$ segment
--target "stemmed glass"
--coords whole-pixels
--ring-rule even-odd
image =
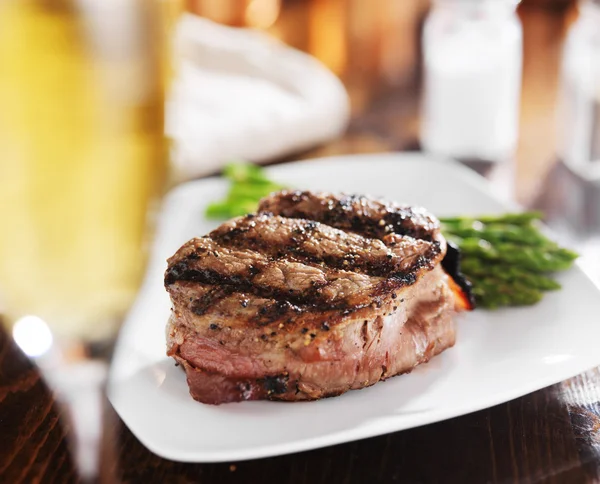
[[[64,403],[85,403],[70,406],[81,444],[98,435],[99,415],[92,415],[106,371],[106,363],[89,360],[100,353],[107,355],[120,323],[136,293],[145,266],[152,214],[167,181],[167,153],[163,127],[168,32],[175,0],[10,0],[0,3],[0,295],[0,308],[20,348],[35,360]],[[93,462],[80,451],[83,474],[93,472]]]

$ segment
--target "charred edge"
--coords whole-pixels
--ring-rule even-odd
[[[248,267],[248,276],[246,277],[240,275],[226,276],[212,269],[199,269],[190,267],[190,258],[178,262],[167,269],[165,276],[165,286],[169,286],[178,281],[184,281],[197,282],[206,284],[224,286],[222,285],[246,286],[250,286],[249,279],[261,271],[253,266]]]
[[[459,248],[452,241],[447,241],[447,251],[445,256],[441,263],[444,270],[458,285],[462,290],[471,306],[471,308],[475,308],[475,297],[472,290],[472,285],[461,271],[460,263],[461,259],[461,253]]]
[[[381,306],[381,297],[387,294],[403,287],[407,287],[415,284],[417,280],[418,268],[417,271],[406,274],[402,273],[393,274],[390,278],[384,280],[379,283],[370,294],[371,297],[376,298],[376,300]]]
[[[262,386],[264,390],[267,395],[279,395],[288,392],[288,385],[289,375],[283,374],[273,376],[267,376],[263,379],[258,379],[257,382]]]
[[[244,236],[247,232],[256,227],[257,223],[256,216],[255,214],[247,214],[235,223],[237,224],[233,227],[225,227],[221,226],[209,233],[208,237],[214,240],[217,240],[222,242],[226,242],[240,238],[240,236]],[[264,213],[259,216],[259,220],[263,221],[273,217],[273,213]],[[246,225],[242,224],[246,223]]]
[[[407,207],[408,208],[402,208],[388,209],[383,219],[384,221],[384,227],[389,226],[392,232],[401,235],[408,235],[412,237],[430,242],[433,242],[433,237],[432,230],[426,226],[414,221],[420,218],[412,209]],[[438,244],[438,250],[439,248],[439,241]]]
[[[410,272],[398,272],[390,274],[388,278],[380,283],[370,295],[374,297],[381,296],[391,291],[393,300],[397,298],[397,294],[393,293],[394,289],[410,286],[416,283],[419,274],[424,271],[432,270],[434,266],[433,262],[441,249],[439,243],[432,246],[425,255],[420,255],[416,260],[412,267]]]

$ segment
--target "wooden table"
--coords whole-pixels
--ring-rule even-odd
[[[388,435],[297,454],[253,461],[198,465],[175,463],[155,456],[132,435],[106,400],[100,466],[100,482],[165,483],[352,483],[411,482],[428,483],[535,482],[575,483],[600,481],[600,371],[596,369],[572,379],[501,405],[451,420]],[[320,57],[343,78],[352,96],[354,117],[345,137],[300,156],[305,158],[330,154],[409,149],[417,147],[419,72],[417,37],[426,2],[380,1],[384,7],[358,12],[360,1],[348,2],[356,8],[345,10],[339,0],[302,2],[287,0],[277,23],[269,29],[272,33]],[[38,370],[27,360],[4,331],[0,330],[0,483],[35,482],[75,482],[79,480],[67,447],[73,432],[41,378]],[[525,30],[525,55],[520,144],[518,150],[515,183],[518,199],[525,203],[535,199],[553,165],[553,115],[560,48],[565,28],[572,16],[571,8],[550,8],[542,1],[524,5],[521,12]],[[359,41],[348,33],[348,25],[364,34]],[[346,31],[331,19],[344,16]],[[403,15],[388,15],[392,10]]]

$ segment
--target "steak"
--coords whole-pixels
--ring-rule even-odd
[[[205,237],[195,238],[183,245],[169,260],[164,283],[174,305],[167,329],[167,351],[185,370],[192,398],[209,404],[262,399],[294,401],[336,396],[411,370],[455,343],[454,315],[458,307],[451,281],[440,265],[447,248],[437,220],[424,209],[390,203],[361,196],[282,191],[262,200],[257,213],[227,221]]]

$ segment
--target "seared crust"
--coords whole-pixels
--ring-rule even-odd
[[[423,208],[403,205],[371,198],[359,195],[338,195],[326,193],[318,193],[306,191],[281,191],[262,200],[258,208],[258,212],[267,212],[293,218],[302,218],[322,222],[334,227],[355,232],[366,236],[383,239],[389,234],[407,235],[419,239],[441,243],[445,240],[440,232],[440,226],[439,221]]]
[[[193,397],[207,403],[266,398],[284,400],[315,399],[370,385],[382,379],[408,371],[454,343],[453,297],[439,263],[445,254],[446,245],[437,220],[422,209],[397,205],[361,197],[303,192],[280,192],[262,201],[259,213],[226,222],[206,237],[196,238],[183,245],[169,261],[164,282],[174,305],[168,333],[168,352],[185,368]]]
[[[422,209],[391,204],[362,197],[284,191],[263,200],[259,208],[269,211],[237,218],[225,223],[206,237],[193,239],[180,248],[169,260],[165,280],[166,290],[181,280],[219,286],[221,292],[229,293],[242,292],[287,302],[307,310],[336,309],[350,311],[373,304],[380,304],[401,288],[415,283],[419,275],[430,270],[443,258],[446,248],[437,220]],[[196,300],[196,311],[208,312],[213,297]]]
[[[208,236],[223,246],[248,249],[258,251],[272,258],[282,258],[286,256],[302,262],[321,264],[334,269],[342,269],[377,276],[402,276],[418,266],[435,261],[440,252],[439,245],[423,240],[395,234],[386,234],[381,240],[342,230],[313,220],[288,218],[270,213],[261,213],[238,218],[225,223]]]

